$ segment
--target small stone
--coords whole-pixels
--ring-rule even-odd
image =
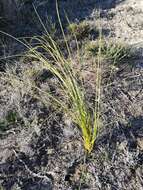
[[[138,138],[137,140],[137,144],[139,148],[143,151],[143,138]]]

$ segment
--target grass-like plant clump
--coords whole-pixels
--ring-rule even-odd
[[[90,153],[92,150],[99,131],[100,125],[101,127],[100,116],[101,90],[101,67],[102,45],[102,35],[100,30],[99,35],[98,46],[96,54],[96,59],[93,58],[94,65],[93,67],[95,74],[95,91],[94,104],[92,108],[90,107],[87,99],[86,98],[86,91],[84,83],[85,79],[81,76],[77,75],[77,68],[81,66],[83,62],[83,58],[81,57],[77,42],[77,64],[75,67],[75,58],[72,57],[72,50],[71,50],[61,22],[57,2],[56,4],[57,12],[60,28],[62,33],[66,48],[64,51],[60,48],[52,36],[47,30],[42,21],[35,8],[34,8],[39,20],[45,31],[45,36],[35,37],[32,39],[36,42],[34,47],[27,43],[15,38],[10,35],[7,36],[11,37],[24,45],[28,50],[27,54],[25,56],[36,60],[50,72],[58,82],[56,84],[56,89],[59,93],[58,94],[48,91],[42,91],[39,87],[35,86],[36,90],[39,90],[40,94],[43,93],[49,97],[48,101],[52,101],[53,106],[57,106],[57,108],[65,114],[78,126],[81,131],[84,147],[86,152]],[[72,25],[72,30],[76,43],[79,37],[87,34],[88,27],[84,22],[79,26],[81,27]],[[40,98],[42,102],[42,94]],[[43,102],[45,103],[45,99]]]
[[[115,64],[119,63],[124,60],[130,57],[131,54],[130,49],[128,46],[121,43],[112,42],[108,42],[104,40],[102,40],[101,43],[101,54],[102,58],[108,60],[112,61],[113,64]],[[88,42],[85,46],[85,52],[87,56],[97,56],[99,47],[99,45],[97,41],[92,41]]]
[[[58,81],[57,88],[60,92],[60,96],[56,96],[50,92],[46,92],[49,97],[54,105],[58,105],[61,109],[62,107],[64,113],[70,117],[75,124],[77,124],[81,131],[85,150],[89,153],[92,151],[98,132],[100,125],[99,118],[100,120],[100,98],[101,78],[100,63],[100,59],[101,49],[99,44],[98,59],[97,63],[95,62],[96,87],[96,91],[95,104],[91,111],[88,106],[88,104],[85,97],[84,80],[79,79],[79,78],[76,74],[76,67],[74,67],[74,61],[72,57],[70,48],[67,41],[62,25],[57,5],[57,12],[61,30],[63,35],[64,40],[66,44],[66,50],[68,53],[68,57],[64,57],[63,53],[46,29],[43,24],[43,23],[40,17],[39,19],[45,30],[47,38],[40,37],[36,38],[37,42],[37,46],[33,48],[29,47],[29,52],[28,56],[30,56],[37,60],[47,68],[53,75]],[[80,52],[77,52],[78,62],[77,64],[81,64],[79,54],[80,56]],[[77,28],[73,26],[75,34],[74,36],[77,37],[76,32]],[[39,15],[35,9],[38,17]],[[84,33],[84,29],[81,33]],[[99,42],[100,44],[100,39]]]
[[[28,50],[25,56],[33,59],[37,61],[48,70],[49,73],[53,75],[57,82],[55,83],[56,87],[54,87],[58,93],[51,91],[43,91],[38,87],[32,84],[40,93],[41,97],[37,97],[45,104],[45,99],[43,99],[42,93],[48,97],[48,101],[51,101],[51,104],[61,111],[67,116],[78,126],[81,131],[84,147],[86,152],[90,153],[94,146],[95,141],[99,132],[99,128],[101,127],[100,115],[101,99],[101,89],[102,71],[101,64],[103,58],[112,60],[114,64],[115,63],[121,60],[129,55],[129,49],[124,46],[120,44],[116,44],[110,43],[105,42],[102,37],[102,31],[103,30],[99,29],[99,36],[97,41],[86,44],[85,49],[86,53],[90,56],[93,66],[95,91],[94,104],[90,105],[87,99],[87,92],[86,85],[84,85],[86,79],[82,75],[82,73],[80,77],[80,72],[77,72],[77,68],[81,68],[83,62],[84,56],[80,53],[80,49],[78,46],[78,40],[85,36],[89,33],[90,28],[86,23],[74,24],[69,24],[69,31],[73,34],[77,47],[77,54],[73,57],[71,48],[68,42],[68,38],[65,34],[60,18],[58,7],[58,4],[56,3],[57,12],[59,23],[63,38],[65,46],[64,50],[59,46],[56,40],[46,28],[41,19],[36,9],[34,8],[38,18],[45,31],[45,35],[39,37],[35,37],[30,41],[34,41],[36,45],[33,47],[31,44],[24,42],[9,35],[7,36],[11,37],[24,45]]]
[[[6,131],[9,125],[14,124],[17,122],[17,117],[18,119],[17,113],[12,111],[9,111],[6,116],[5,118],[0,120],[0,131]]]
[[[43,36],[31,38],[33,39],[36,45],[34,47],[30,44],[22,41],[14,37],[9,34],[3,33],[10,37],[14,39],[18,42],[24,45],[28,50],[27,54],[25,54],[26,58],[31,58],[37,61],[53,75],[58,82],[56,84],[56,88],[59,92],[58,94],[48,91],[42,91],[38,86],[34,86],[40,93],[46,94],[49,99],[52,103],[51,104],[55,106],[66,115],[78,126],[81,131],[84,147],[86,152],[90,153],[92,150],[99,131],[101,125],[100,118],[101,82],[101,67],[102,45],[102,38],[101,31],[99,32],[99,36],[97,54],[96,59],[93,57],[95,77],[95,91],[94,104],[92,108],[89,106],[89,102],[86,98],[86,91],[84,83],[85,79],[78,73],[77,75],[77,68],[80,68],[83,62],[83,58],[80,53],[80,49],[78,46],[78,39],[82,38],[82,37],[87,35],[89,31],[89,26],[84,22],[78,25],[71,24],[70,29],[77,44],[77,54],[76,56],[77,64],[75,67],[75,58],[72,57],[72,50],[71,50],[61,22],[58,8],[58,4],[56,2],[57,13],[60,27],[63,37],[65,45],[65,50],[61,49],[56,41],[50,33],[46,28],[41,19],[36,9],[34,8],[38,18],[45,31],[45,35]],[[40,100],[45,104],[45,99],[44,102],[41,94]]]
[[[83,21],[79,23],[70,23],[67,28],[68,32],[73,35],[75,35],[78,40],[82,40],[83,38],[88,37],[89,34],[91,29],[89,24],[85,21]]]

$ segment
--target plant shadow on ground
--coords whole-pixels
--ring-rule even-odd
[[[52,1],[44,1],[46,0],[38,1],[40,0],[35,1],[31,0],[33,1],[25,1],[25,3],[20,4],[18,9],[17,12],[17,18],[16,20],[11,22],[9,19],[8,23],[5,21],[6,24],[0,27],[0,30],[4,31],[16,37],[22,37],[29,39],[26,37],[32,37],[36,35],[43,35],[44,31],[35,13],[33,6],[34,5],[46,28],[49,29],[52,25],[56,25],[56,29],[58,32],[59,28],[59,23],[57,17],[56,4],[56,0]],[[105,2],[95,3],[95,1],[93,0],[85,1],[87,0],[69,1],[61,0],[57,2],[59,3],[59,10],[62,23],[65,28],[68,24],[68,22],[66,16],[67,15],[70,22],[74,22],[79,23],[88,18],[91,14],[94,9],[98,9],[98,4],[104,4],[105,6]],[[14,40],[4,35],[0,34],[0,56],[12,56],[16,54],[20,54],[21,52],[25,51],[25,47],[18,43]],[[91,35],[93,39],[97,37],[98,33],[96,29],[91,31]],[[3,60],[0,60],[0,70],[3,71],[3,67],[5,67],[5,60],[1,59]],[[105,29],[103,29],[103,33],[106,37],[109,33],[109,30]],[[108,2],[108,4],[112,7],[113,2]],[[13,61],[11,57],[11,62],[9,59],[10,65],[12,61]],[[60,36],[59,32],[57,35]]]
[[[10,20],[9,19],[9,23],[2,26],[3,30],[5,28],[7,32],[15,35],[16,36],[32,36],[32,35],[37,33],[37,34],[42,32],[43,28],[41,30],[41,26],[39,29],[39,24],[36,24],[36,19],[33,7],[34,4],[39,14],[45,23],[45,27],[47,23],[47,18],[53,19],[52,20],[52,22],[57,22],[57,15],[55,5],[56,0],[48,1],[44,0],[40,1],[39,0],[35,1],[33,0],[31,1],[25,1],[25,3],[19,3],[19,6],[17,12],[17,19],[10,24]],[[92,0],[76,0],[78,1],[71,0],[73,1],[67,0],[68,1],[63,0],[59,0],[58,2],[59,6],[60,9],[59,9],[61,17],[62,23],[66,23],[67,21],[65,17],[65,12],[69,18],[71,22],[79,21],[83,21],[81,20],[86,19],[90,16],[94,9],[99,9],[107,10],[114,7],[118,4],[124,1],[125,0],[116,1],[118,0],[96,0],[98,1]]]
[[[143,137],[143,116],[141,115],[137,117],[132,117],[126,125],[119,123],[120,124],[112,129],[111,129],[110,133],[108,133],[104,136],[101,137],[101,139],[99,139],[98,143],[109,145],[109,149],[115,151],[118,145],[118,143],[122,143],[124,139],[125,140],[127,141],[127,145],[129,149],[129,150],[133,150],[137,149],[138,144],[137,143],[137,139]],[[111,150],[110,155],[111,157],[113,153],[113,152]],[[95,144],[95,150],[96,148],[98,149]]]

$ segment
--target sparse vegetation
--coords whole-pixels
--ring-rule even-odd
[[[0,131],[6,131],[9,125],[13,124],[14,125],[17,121],[17,117],[18,119],[17,114],[18,113],[11,111],[9,111],[4,119],[0,120]]]
[[[81,22],[77,24],[78,23],[73,23],[69,24],[69,26],[67,28],[68,32],[73,35],[75,35],[78,40],[81,40],[89,36],[89,34],[91,30],[90,25],[85,21],[83,21]]]
[[[103,59],[109,60],[114,64],[118,64],[122,61],[126,60],[131,56],[130,47],[127,45],[115,42],[108,42],[104,40],[102,40],[101,45],[101,55]],[[98,41],[92,41],[88,42],[85,46],[85,54],[88,56],[97,56],[99,47]]]
[[[76,74],[76,69],[74,66],[74,62],[72,59],[71,52],[68,44],[66,38],[61,22],[59,13],[57,7],[57,11],[60,25],[64,40],[65,40],[67,50],[69,58],[65,58],[56,43],[46,29],[47,38],[50,42],[42,38],[34,38],[38,41],[38,46],[33,48],[29,48],[29,56],[30,56],[39,61],[43,65],[55,76],[58,81],[59,90],[61,94],[56,98],[51,92],[47,93],[51,100],[60,106],[66,114],[67,114],[71,117],[73,122],[77,124],[81,130],[85,150],[89,153],[92,151],[98,132],[100,125],[100,110],[99,112],[100,106],[100,99],[101,83],[100,52],[100,45],[99,43],[97,57],[98,57],[98,61],[94,63],[95,70],[96,74],[96,89],[95,104],[91,111],[89,111],[89,108],[85,98],[85,94],[84,85],[81,85],[84,80],[80,81]],[[82,33],[85,32],[84,28],[86,25],[82,23],[80,32],[76,27],[78,26],[72,26],[72,31],[77,37],[77,32],[83,35]],[[48,55],[52,58],[53,62],[47,57],[39,51],[39,48]],[[60,96],[64,97],[64,99],[69,101],[63,101]],[[78,64],[81,65],[80,61]],[[100,43],[100,39],[99,42]]]

